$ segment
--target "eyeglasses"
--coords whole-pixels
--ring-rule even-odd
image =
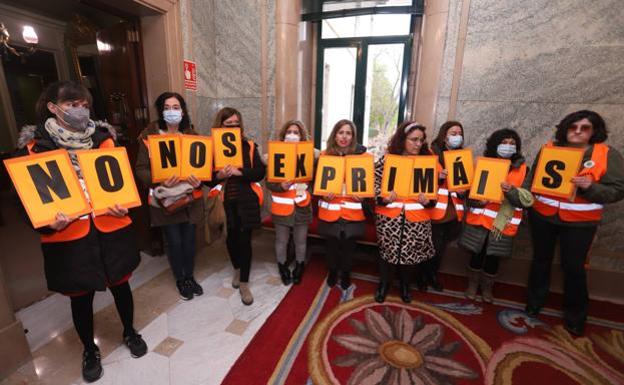
[[[576,131],[580,130],[581,132],[586,133],[592,130],[593,126],[589,124],[585,124],[581,125],[573,124],[568,127],[568,131]]]

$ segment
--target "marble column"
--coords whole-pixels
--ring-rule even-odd
[[[0,269],[0,341],[3,341],[0,345],[0,380],[5,377],[31,358],[29,347],[27,343],[21,322],[16,320],[14,315],[14,311],[5,282],[1,266]]]
[[[301,119],[301,117],[296,116],[298,107],[298,94],[297,85],[299,24],[301,9],[301,3],[298,1],[284,0],[276,0],[276,9],[275,34],[276,44],[275,101],[275,124],[277,129],[286,121],[296,118]]]

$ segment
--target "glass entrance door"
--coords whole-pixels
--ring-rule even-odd
[[[383,153],[388,140],[398,124],[403,121],[407,88],[408,61],[404,59],[410,57],[411,36],[376,36],[374,37],[362,37],[331,39],[321,42],[318,53],[315,140],[317,148],[325,149],[326,141],[335,123],[341,119],[350,119],[355,123],[359,142],[367,146],[371,152],[378,156]]]

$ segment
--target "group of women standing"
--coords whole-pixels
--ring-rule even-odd
[[[414,199],[401,199],[393,192],[381,198],[381,181],[384,165],[383,156],[375,165],[375,199],[373,203],[354,196],[328,194],[318,199],[318,233],[326,239],[327,285],[348,289],[351,285],[351,272],[356,241],[364,235],[367,207],[373,207],[379,250],[380,281],[374,299],[383,303],[391,287],[393,271],[399,274],[401,300],[411,302],[410,282],[414,279],[420,289],[443,290],[437,274],[446,245],[459,234],[459,245],[471,253],[466,297],[474,300],[480,288],[484,302],[493,302],[492,289],[501,258],[509,256],[524,210],[528,209],[533,243],[533,258],[528,287],[527,315],[538,316],[549,291],[550,269],[558,238],[564,275],[564,325],[571,334],[581,335],[587,318],[588,302],[585,262],[601,218],[603,205],[624,199],[624,162],[619,152],[605,144],[607,132],[603,119],[593,111],[579,111],[566,116],[558,125],[552,145],[584,149],[583,169],[572,181],[578,190],[572,201],[545,195],[532,195],[529,191],[534,174],[525,164],[519,135],[511,129],[496,130],[486,141],[484,156],[512,160],[508,176],[501,186],[505,197],[502,203],[469,200],[465,191],[448,192],[443,152],[463,147],[465,131],[459,122],[445,122],[429,148],[426,127],[414,121],[402,122],[388,143],[387,154],[410,156],[435,154],[439,156],[439,188],[436,201],[421,195]],[[154,102],[159,118],[143,131],[136,166],[136,175],[148,189],[151,224],[162,228],[167,254],[180,296],[187,301],[204,292],[193,276],[197,225],[203,221],[202,185],[208,185],[212,195],[221,195],[226,218],[227,234],[226,244],[233,268],[232,286],[239,289],[241,300],[246,306],[254,303],[249,283],[252,255],[251,234],[261,223],[262,189],[258,183],[265,177],[265,165],[256,144],[245,136],[243,120],[239,111],[226,107],[217,113],[212,127],[239,127],[242,133],[243,167],[228,166],[215,172],[211,182],[202,182],[193,176],[184,181],[174,177],[157,184],[152,183],[146,139],[148,135],[171,134],[197,134],[191,123],[184,99],[177,93],[165,92]],[[106,215],[71,218],[59,212],[54,223],[40,229],[46,276],[50,290],[69,295],[75,328],[84,346],[82,370],[85,381],[96,381],[102,374],[99,350],[94,342],[92,305],[95,291],[110,288],[123,325],[123,340],[134,358],[147,353],[147,345],[133,327],[133,300],[128,280],[139,262],[139,254],[127,209],[115,204]],[[115,133],[106,127],[96,125],[90,118],[91,95],[82,85],[60,81],[49,86],[40,97],[37,106],[39,122],[36,127],[23,130],[19,144],[20,156],[65,148],[79,177],[82,173],[74,151],[115,146]],[[275,251],[279,273],[284,284],[300,283],[304,271],[308,226],[313,220],[312,200],[308,183],[266,183],[271,195],[271,211],[276,232]],[[355,126],[350,120],[339,120],[331,131],[324,154],[342,156],[366,153],[366,148],[358,143]],[[277,139],[285,141],[305,141],[310,137],[301,121],[289,121],[277,132]],[[287,246],[292,232],[297,263],[292,271],[286,264]]]

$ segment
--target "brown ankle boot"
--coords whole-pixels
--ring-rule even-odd
[[[254,300],[251,291],[250,291],[248,282],[240,282],[239,293],[240,291],[241,300],[243,304],[248,306],[252,304]]]

